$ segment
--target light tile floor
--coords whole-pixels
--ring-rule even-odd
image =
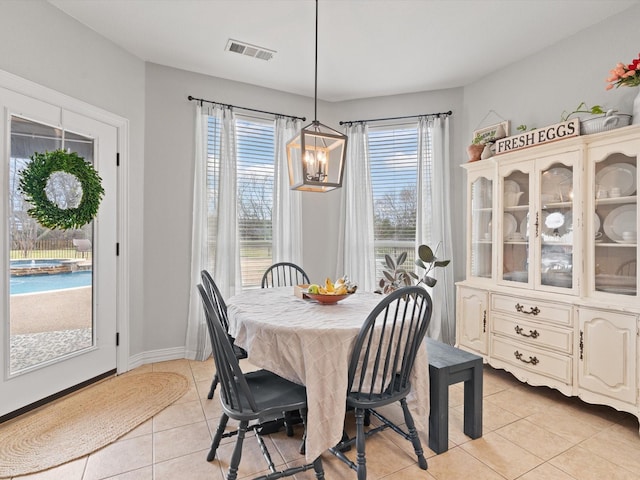
[[[463,392],[462,384],[450,386],[450,405],[449,450],[437,456],[424,445],[429,466],[427,471],[419,470],[410,443],[387,430],[370,438],[366,444],[368,479],[403,480],[459,480],[472,478],[476,480],[636,480],[640,478],[640,440],[637,417],[607,407],[587,404],[575,398],[567,398],[555,390],[522,384],[508,373],[485,366],[484,377],[484,436],[473,441],[462,433]],[[234,439],[226,439],[218,450],[218,460],[208,463],[206,457],[220,413],[219,399],[207,400],[213,368],[212,362],[194,362],[180,360],[147,365],[135,370],[173,371],[185,374],[192,383],[190,391],[178,401],[116,442],[86,457],[41,473],[17,478],[24,480],[182,480],[224,480]],[[302,431],[302,426],[296,426],[295,437],[287,438],[283,431],[266,438],[276,464],[295,464],[303,459],[297,452]],[[265,472],[265,465],[256,442],[247,437],[238,478],[251,478]],[[326,479],[356,479],[356,474],[327,452],[323,458]],[[385,414],[398,419],[400,408],[386,407]],[[313,470],[295,476],[299,480],[314,479]],[[244,362],[243,368],[251,368]]]

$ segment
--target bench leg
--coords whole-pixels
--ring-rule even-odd
[[[482,433],[483,400],[482,396],[483,386],[483,370],[482,361],[478,359],[472,370],[472,374],[471,379],[464,382],[464,423],[463,430],[466,435],[473,439],[481,437]]]
[[[430,404],[429,427],[429,448],[438,454],[442,453],[448,450],[448,376],[443,370],[438,370],[430,368]]]

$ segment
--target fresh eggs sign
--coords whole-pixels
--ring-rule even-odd
[[[497,155],[534,146],[580,135],[579,119],[577,118],[572,120],[565,122],[534,130],[517,135],[497,140],[495,146],[495,154]]]

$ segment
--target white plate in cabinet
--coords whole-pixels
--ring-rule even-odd
[[[573,330],[554,327],[543,324],[518,320],[501,315],[495,314],[492,318],[492,333],[506,336],[514,340],[524,342],[529,344],[533,347],[542,347],[558,351],[562,353],[571,354],[573,350]]]
[[[572,309],[571,305],[551,303],[528,298],[524,298],[516,296],[512,296],[497,294],[493,294],[492,299],[491,310],[510,314],[524,319],[529,318],[539,321],[543,320],[566,326],[572,326]]]
[[[510,341],[497,336],[492,336],[491,341],[491,355],[493,359],[501,360],[514,366],[537,374],[555,379],[570,386],[572,379],[572,358],[570,357],[539,350],[523,343],[515,342]]]

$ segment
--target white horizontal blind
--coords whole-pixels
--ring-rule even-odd
[[[259,286],[264,272],[272,263],[272,220],[274,173],[274,125],[272,121],[264,121],[239,117],[236,122],[238,193],[238,223],[240,240],[243,287],[252,287]]]
[[[242,280],[243,287],[259,287],[264,271],[272,264],[272,216],[274,173],[274,122],[236,116],[237,167],[238,225],[240,240]],[[219,187],[219,176],[220,126],[214,117],[209,117],[208,126],[208,153],[209,157],[207,172],[209,223],[208,244],[210,248],[210,258],[214,258],[218,195]]]
[[[209,263],[207,267],[209,271],[213,271],[213,260],[215,256],[218,208],[218,201],[220,181],[220,159],[221,137],[221,124],[215,116],[207,116],[207,123],[207,209],[208,213],[207,232],[207,237],[208,255]]]
[[[405,265],[409,270],[413,270],[416,219],[417,183],[417,153],[418,139],[417,124],[370,128],[368,141],[374,208],[374,233],[376,264],[376,278],[381,278],[385,253],[394,258],[406,250],[408,256]]]

